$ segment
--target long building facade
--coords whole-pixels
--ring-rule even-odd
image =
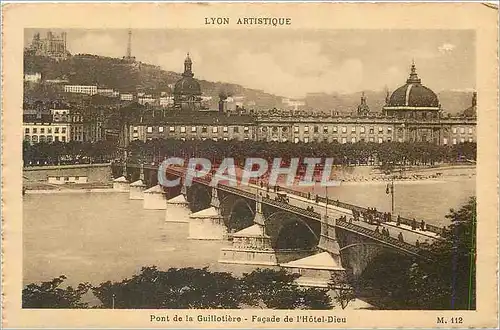
[[[159,118],[143,116],[129,126],[130,141],[137,140],[145,141],[156,138],[170,138],[186,140],[200,139],[223,140],[245,140],[306,143],[316,142],[345,143],[368,142],[380,143],[387,142],[426,142],[442,145],[447,145],[468,142],[476,142],[476,93],[473,97],[471,107],[465,110],[462,115],[453,116],[444,116],[437,96],[432,90],[424,86],[417,74],[415,64],[412,64],[410,74],[405,84],[386,97],[385,106],[378,112],[371,112],[366,103],[366,98],[363,93],[357,112],[350,114],[333,113],[329,114],[307,114],[286,110],[274,109],[265,113],[250,114],[225,112],[222,107],[217,111],[200,111],[196,103],[186,104],[166,116]],[[201,95],[198,84],[187,85],[181,84],[187,77],[183,77],[176,86],[176,100],[192,99]],[[192,60],[188,57],[185,62],[186,70],[192,80]],[[194,94],[193,85],[196,90]]]

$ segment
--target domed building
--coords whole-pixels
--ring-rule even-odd
[[[201,88],[199,83],[194,77],[192,70],[192,62],[190,58],[188,53],[186,58],[184,62],[184,71],[182,75],[182,78],[175,83],[173,94],[174,94],[174,107],[180,110],[191,111],[197,111],[201,109]]]
[[[386,99],[386,104],[383,108],[383,111],[386,116],[401,118],[416,119],[428,119],[439,118],[441,107],[437,95],[430,89],[422,84],[420,79],[417,74],[415,64],[412,63],[410,75],[406,82],[406,84],[396,89],[391,96]]]

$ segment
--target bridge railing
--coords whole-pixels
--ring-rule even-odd
[[[350,223],[346,221],[337,219],[335,224],[339,227],[359,233],[364,234],[374,239],[385,242],[389,244],[410,252],[416,254],[420,254],[420,249],[415,246],[411,244],[392,237],[384,235],[367,228]]]
[[[299,191],[284,187],[280,186],[277,186],[277,191],[282,191],[298,196],[305,198],[309,198],[309,196],[310,194],[303,192]]]
[[[246,197],[250,199],[255,199],[255,194],[254,194],[251,192],[240,189],[238,189],[235,187],[231,187],[231,186],[219,183],[217,186],[217,188],[222,190]]]
[[[273,205],[300,215],[308,216],[308,217],[316,219],[321,220],[321,216],[319,213],[312,211],[305,210],[302,208],[278,201],[265,197],[263,197],[262,202],[271,205]]]
[[[362,207],[352,204],[339,201],[316,195],[314,199],[320,202],[358,212],[362,214],[368,212],[374,212]],[[310,199],[311,195],[312,194],[281,186],[276,186],[276,191],[281,191],[304,198]],[[228,185],[219,183],[218,187],[226,190],[231,189],[231,192],[250,198],[254,198],[253,194],[243,190],[237,189]],[[425,229],[430,232],[440,235],[443,233],[443,228],[429,224],[425,224]],[[204,177],[194,178],[193,181],[205,184],[209,184],[212,178],[212,174],[208,174]],[[414,220],[402,217],[399,217],[401,223],[411,227]],[[183,174],[183,171],[174,167],[169,167],[168,171],[178,174]],[[252,178],[248,181],[253,184],[258,185],[259,181],[255,178]],[[383,212],[376,212],[376,215],[383,219]],[[392,220],[395,220],[393,216]],[[288,204],[282,203],[284,205]]]
[[[430,232],[432,232],[439,235],[442,235],[443,231],[443,229],[444,228],[429,224],[425,224],[425,229]],[[400,217],[400,223],[403,224],[410,226],[412,226],[415,224],[414,223],[413,219],[411,219]],[[418,223],[417,221],[416,226],[419,227],[420,225],[419,221]]]
[[[316,196],[313,200],[331,205],[347,209],[361,213],[370,212],[367,208],[362,207],[352,204],[346,203],[320,196]],[[309,198],[310,194],[279,186],[278,185],[278,190],[282,191],[305,198]],[[441,235],[444,229],[434,225],[425,224],[425,229],[436,234]],[[400,217],[400,222],[407,225],[412,226],[413,220],[404,217]],[[381,218],[383,218],[383,212],[376,212],[376,215]]]

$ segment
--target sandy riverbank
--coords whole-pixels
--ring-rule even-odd
[[[425,181],[434,182],[440,182],[447,181],[454,178],[473,178],[476,174],[476,167],[472,165],[444,165],[440,166],[416,167],[406,169],[388,174],[383,173],[377,168],[373,166],[362,166],[342,168],[334,168],[332,172],[332,176],[345,184],[356,183],[378,183],[391,181],[393,179],[398,182],[421,182]]]
[[[37,194],[67,194],[72,193],[76,194],[95,193],[106,193],[119,192],[117,191],[116,191],[111,188],[98,188],[94,189],[57,189],[59,190],[53,189],[40,189],[26,190],[25,193],[26,195]]]

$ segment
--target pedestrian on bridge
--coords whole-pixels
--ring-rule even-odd
[[[421,220],[420,227],[421,231],[425,231],[425,224],[424,220]]]
[[[401,218],[399,214],[398,214],[397,218],[397,222],[396,225],[399,226],[401,225]]]
[[[415,245],[418,249],[420,245],[420,244],[419,240],[417,239],[415,243]]]
[[[404,240],[402,232],[400,232],[398,236],[398,240],[401,242],[404,242]]]
[[[380,234],[379,227],[378,225],[375,230],[375,233]]]
[[[413,229],[411,230],[416,230],[417,226],[417,223],[415,218],[413,218],[411,228]]]

